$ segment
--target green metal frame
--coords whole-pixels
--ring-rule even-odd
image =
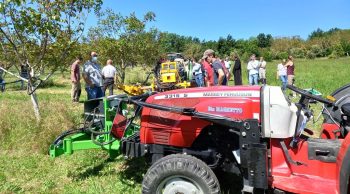
[[[63,143],[58,146],[51,145],[49,151],[49,155],[53,158],[57,157],[61,155],[70,155],[79,150],[100,149],[105,150],[109,152],[110,158],[114,158],[119,155],[120,151],[120,141],[116,140],[109,144],[103,145],[98,145],[94,143],[91,139],[91,135],[81,132],[63,139]],[[103,103],[105,119],[104,120],[105,124],[104,131],[107,132],[111,131],[113,125],[113,121],[117,111],[114,109],[109,108],[109,102],[107,98],[103,98]],[[97,141],[100,143],[112,141],[114,137],[111,136],[111,134],[105,134],[96,137],[95,141]],[[123,136],[127,137],[135,133],[135,131],[138,131],[140,127],[137,125],[131,124],[125,132]],[[121,109],[124,110],[128,107],[126,103],[121,103]]]

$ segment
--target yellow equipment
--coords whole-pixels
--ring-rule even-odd
[[[180,68],[181,68],[179,63],[175,62],[166,62],[161,64],[160,74],[160,78],[158,81],[157,85],[158,89],[169,89],[182,88],[186,88],[190,86],[190,82],[184,81],[183,82],[179,73]]]
[[[149,86],[141,86],[141,84],[133,85],[131,85],[117,84],[117,87],[125,92],[130,95],[138,95],[151,91],[165,91],[180,88],[185,88],[190,87],[191,83],[191,82],[182,79],[182,76],[180,75],[180,71],[183,72],[184,70],[183,64],[182,64],[178,62],[163,62],[165,63],[161,63],[161,64],[158,76],[157,76],[153,79],[153,83]]]

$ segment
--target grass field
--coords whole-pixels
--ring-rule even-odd
[[[60,75],[55,75],[49,87],[37,90],[42,119],[40,123],[35,122],[32,106],[29,96],[23,91],[19,91],[19,85],[9,85],[5,93],[0,93],[0,193],[140,193],[143,174],[147,171],[145,162],[141,159],[125,161],[121,156],[112,161],[108,159],[108,154],[102,151],[82,151],[70,156],[64,156],[54,159],[49,158],[47,151],[50,144],[59,133],[82,122],[81,114],[83,110],[83,104],[72,104],[70,98],[70,82],[68,78],[64,78]],[[296,60],[296,86],[303,88],[315,88],[325,95],[329,94],[337,88],[350,82],[350,58],[334,59]],[[276,67],[278,62],[269,62],[267,71],[268,85],[280,85],[280,81],[276,79]],[[127,76],[131,79],[142,71],[132,73]],[[7,74],[6,81],[12,80]],[[247,85],[247,80],[245,76],[243,82]],[[86,98],[84,90],[82,99]],[[242,75],[246,75],[245,69]],[[319,126],[319,123],[314,126]]]

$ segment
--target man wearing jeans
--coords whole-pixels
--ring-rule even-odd
[[[258,76],[259,70],[258,72],[259,67],[259,63],[256,59],[255,55],[254,54],[250,57],[250,61],[248,63],[247,68],[249,75],[249,85],[258,85]]]
[[[1,69],[0,70],[0,91],[3,92],[5,91],[5,82],[3,78],[4,71]]]
[[[102,79],[101,68],[99,64],[97,62],[97,53],[95,52],[91,52],[91,58],[84,64],[83,69],[83,77],[86,83],[86,90],[88,98],[88,100],[96,98],[99,98],[104,96],[102,89]]]
[[[192,72],[193,72],[195,79],[197,87],[202,87],[204,86],[203,77],[202,66],[199,62],[198,64],[195,59],[192,59],[194,65],[193,66]]]

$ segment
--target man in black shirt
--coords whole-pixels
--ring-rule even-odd
[[[234,57],[234,66],[232,70],[233,72],[234,77],[234,81],[235,85],[242,85],[241,67],[241,62],[238,56],[236,54]]]

